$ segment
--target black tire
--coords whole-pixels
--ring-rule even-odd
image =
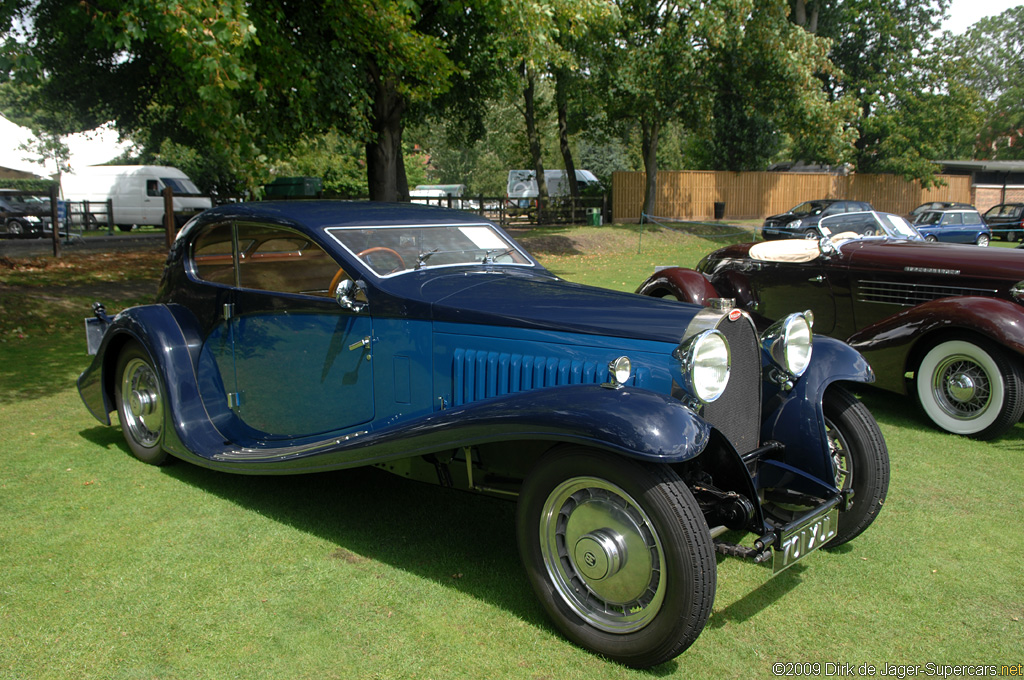
[[[12,238],[19,238],[24,236],[25,231],[20,222],[13,219],[7,221],[5,226],[7,235]]]
[[[1024,413],[1024,374],[1019,361],[993,342],[977,336],[963,334],[948,336],[933,346],[923,355],[915,373],[915,390],[920,406],[926,415],[939,429],[981,440],[993,439],[1003,434],[1019,421]]]
[[[803,238],[809,240],[816,240],[819,238],[819,234],[816,230],[808,229],[802,233]]]
[[[714,601],[717,568],[712,540],[701,512],[690,491],[667,465],[645,464],[586,447],[565,447],[544,458],[525,480],[517,511],[517,536],[521,558],[534,591],[559,630],[570,640],[592,651],[629,666],[643,669],[670,660],[690,646],[703,631]]]
[[[166,390],[150,356],[140,344],[133,341],[124,346],[118,358],[115,376],[114,395],[124,438],[133,454],[141,461],[154,465],[164,465],[174,460],[162,448],[165,419]]]
[[[985,247],[989,246],[990,242],[990,238],[987,234],[982,234],[977,237],[976,245],[981,247]]]
[[[1011,230],[1011,231],[1006,232],[1005,237],[1006,242],[1014,242],[1018,240],[1018,236],[1016,232]]]
[[[860,535],[877,517],[886,499],[890,476],[890,463],[886,444],[877,423],[868,409],[847,390],[833,384],[827,389],[822,403],[837,488],[845,490],[852,487],[854,494],[851,508],[839,514],[837,535],[827,544],[830,548],[839,546]]]
[[[925,238],[926,241],[931,242],[938,242],[938,238],[936,236],[932,235],[927,235]]]

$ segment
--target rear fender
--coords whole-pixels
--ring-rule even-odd
[[[107,329],[91,365],[82,373],[77,382],[81,398],[94,417],[106,424],[111,424],[109,415],[116,407],[114,395],[115,375],[118,358],[127,342],[136,341],[148,352],[162,379],[167,395],[168,408],[166,414],[165,432],[172,438],[165,441],[165,447],[173,451],[178,448],[173,434],[181,423],[207,418],[196,384],[195,363],[201,344],[198,326],[193,316],[181,306],[156,304],[130,308],[118,314]]]
[[[874,373],[864,357],[857,351],[841,341],[823,336],[815,336],[812,359],[805,373],[788,391],[773,387],[763,400],[765,416],[762,427],[762,441],[779,441],[785,446],[785,462],[820,480],[833,479],[832,467],[824,421],[822,402],[829,384],[841,381],[872,383],[875,378]]]
[[[857,332],[848,339],[849,343],[868,358],[879,374],[879,387],[902,393],[906,392],[905,372],[916,370],[916,348],[930,345],[937,334],[950,331],[963,330],[974,332],[986,337],[1020,356],[1024,356],[1024,308],[1007,300],[975,296],[963,296],[938,299],[909,308]]]

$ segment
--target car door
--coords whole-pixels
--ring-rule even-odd
[[[940,240],[951,242],[964,243],[974,242],[970,235],[963,225],[963,215],[959,212],[948,212],[943,214],[939,226],[941,231]]]
[[[209,262],[207,278],[235,279],[221,317],[206,338],[200,363],[200,379],[204,400],[226,400],[226,407],[241,424],[230,424],[224,429],[258,440],[290,439],[349,429],[371,421],[375,414],[371,347],[373,319],[342,308],[329,294],[330,283],[339,270],[339,264],[306,236],[286,228],[260,224],[233,223],[230,271],[215,275]]]
[[[810,262],[774,262],[750,261],[756,270],[749,280],[752,298],[756,304],[755,310],[769,319],[779,319],[791,313],[804,311],[810,309],[814,315],[814,329],[815,333],[830,334],[835,326],[836,312],[835,304],[824,259],[820,257]]]

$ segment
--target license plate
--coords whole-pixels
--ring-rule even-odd
[[[777,574],[799,561],[807,555],[821,547],[837,535],[838,511],[837,507],[832,507],[826,512],[809,518],[798,526],[782,534],[778,547],[773,549],[773,573]]]

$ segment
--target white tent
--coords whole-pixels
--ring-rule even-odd
[[[115,130],[108,124],[91,131],[66,136],[64,140],[71,152],[70,165],[73,170],[90,165],[103,164],[118,156],[131,145],[120,141]],[[46,177],[55,174],[57,169],[52,161],[44,166],[26,159],[31,155],[18,147],[22,144],[31,141],[34,137],[32,132],[0,116],[0,167],[29,172]]]

